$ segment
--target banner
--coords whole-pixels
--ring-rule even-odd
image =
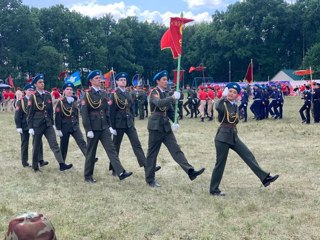
[[[176,69],[172,71],[174,71],[174,78],[173,83],[176,84],[177,82],[177,75],[178,71]],[[184,70],[180,70],[180,82],[183,80]]]
[[[79,71],[74,72],[72,75],[68,76],[70,77],[65,78],[65,82],[70,82],[74,84],[74,86],[82,85],[81,84],[81,79]]]

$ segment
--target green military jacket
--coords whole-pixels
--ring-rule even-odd
[[[55,109],[55,125],[57,130],[61,130],[63,132],[73,132],[79,129],[79,110],[77,105],[77,101],[75,99],[72,103],[68,103],[66,97],[62,97],[64,98],[60,98]]]
[[[218,120],[220,123],[220,127],[219,127],[216,135],[215,140],[233,145],[235,145],[237,140],[238,140],[237,130],[236,126],[239,121],[238,114],[238,106],[235,104],[233,104],[226,99],[224,98],[223,98],[218,101],[216,105],[216,109],[218,113]]]
[[[111,95],[111,100],[112,102],[110,106],[110,120],[112,128],[116,129],[125,128],[129,128],[133,126],[134,126],[134,103],[131,97],[131,93],[125,92],[124,93],[121,89],[117,88],[115,92]]]
[[[93,87],[87,92],[86,92],[81,104],[83,105],[81,110],[83,125],[86,131],[86,132],[91,131],[101,131],[105,129],[109,128],[110,124],[109,113],[109,105],[108,101],[109,101],[107,93],[105,90],[96,91]]]
[[[166,92],[163,92],[157,87],[151,91],[150,96],[149,105],[150,103],[151,116],[148,120],[148,130],[155,130],[163,132],[167,132],[171,131],[171,126],[169,120],[170,118],[173,122],[174,120],[174,110],[172,105],[175,101],[175,100],[172,96],[168,96]]]
[[[24,97],[19,100],[18,100],[16,104],[15,119],[16,128],[21,128],[25,131],[29,130],[28,129],[27,118],[27,111],[28,101],[27,97]]]
[[[37,90],[34,95],[31,95],[28,101],[28,111],[27,119],[28,127],[29,129],[34,128],[34,129],[45,126],[47,127],[55,125],[54,124],[52,99],[50,93],[46,91],[41,95]]]

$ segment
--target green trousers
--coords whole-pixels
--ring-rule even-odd
[[[250,168],[254,173],[260,180],[262,182],[269,174],[260,168],[260,167],[253,154],[241,140],[237,138],[235,145],[233,145],[215,140],[216,154],[216,163],[212,173],[210,188],[210,193],[220,192],[219,187],[222,178],[226,163],[228,155],[229,149],[231,149],[235,151]]]

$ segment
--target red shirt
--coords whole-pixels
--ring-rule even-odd
[[[206,92],[202,90],[200,92],[199,90],[198,96],[200,100],[206,100],[208,96],[207,92]]]
[[[217,97],[220,99],[222,96],[223,91],[221,90],[220,89],[217,93]]]
[[[8,94],[8,98],[12,99],[11,100],[15,98],[15,94],[13,92],[9,92]]]
[[[209,90],[207,94],[208,94],[208,98],[212,100],[215,98],[214,91],[213,90]]]
[[[8,99],[9,97],[8,92],[6,91],[4,91],[3,94],[4,99]]]

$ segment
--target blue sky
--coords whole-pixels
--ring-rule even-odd
[[[62,4],[71,10],[77,11],[84,15],[87,15],[91,17],[100,17],[107,13],[113,14],[114,19],[117,19],[129,16],[137,16],[141,20],[153,21],[168,24],[170,17],[179,16],[181,12],[184,12],[184,16],[188,18],[193,18],[196,22],[207,21],[211,20],[210,16],[217,10],[226,10],[227,6],[240,0],[42,0],[22,0],[23,4],[35,7],[49,7],[58,4]]]

